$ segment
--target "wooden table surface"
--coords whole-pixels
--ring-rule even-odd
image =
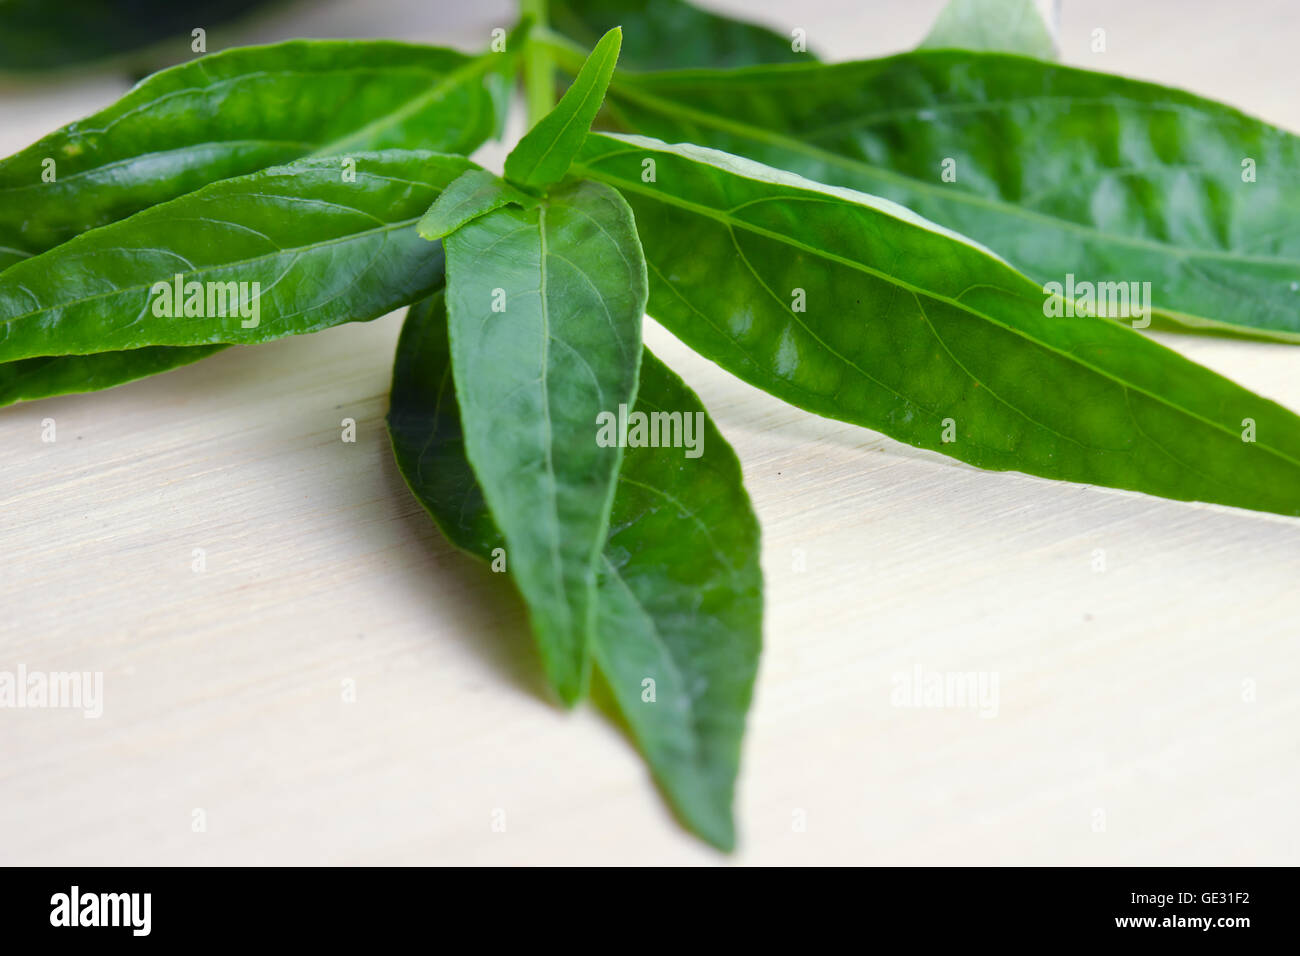
[[[500,580],[450,549],[409,494],[394,466],[383,424],[399,316],[222,354],[186,369],[102,393],[0,409],[0,669],[103,672],[103,717],[89,720],[75,710],[0,710],[0,863],[733,863],[1238,864],[1299,863],[1300,522],[974,469],[860,429],[809,416],[731,378],[651,324],[647,340],[700,394],[740,456],[761,523],[767,589],[766,644],[745,750],[738,804],[742,848],[723,858],[677,828],[627,739],[593,707],[563,713],[544,694],[521,607]],[[1300,131],[1295,62],[1300,20],[1291,2],[1065,2],[1060,33],[1066,62],[1184,86]],[[210,31],[210,47],[299,35],[387,35],[473,47],[509,18],[505,4],[400,2],[279,11],[250,28]],[[712,3],[808,31],[810,44],[838,59],[888,53],[917,43],[941,2],[868,2]],[[93,71],[39,84],[0,84],[0,148],[6,154],[119,96],[126,78]],[[1300,351],[1282,346],[1163,337],[1191,357],[1294,409],[1300,409]],[[996,708],[917,709],[892,704],[897,675],[917,670],[996,676]],[[1108,53],[1091,54],[1088,36],[1107,29]],[[357,442],[340,441],[341,419],[356,419]],[[46,418],[55,420],[56,442],[42,441]]]

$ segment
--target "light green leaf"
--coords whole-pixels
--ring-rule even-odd
[[[550,0],[551,25],[559,32],[587,49],[606,31],[621,24],[626,34],[620,60],[624,67],[633,70],[661,70],[697,67],[727,68],[763,63],[777,63],[816,60],[812,53],[795,49],[797,36],[775,32],[762,26],[721,16],[680,0]]]
[[[551,112],[542,118],[517,144],[505,161],[504,172],[508,180],[525,189],[540,191],[563,178],[601,106],[618,57],[622,36],[621,29],[615,28],[604,35],[581,67],[573,83]]]
[[[446,236],[450,336],[457,393],[465,428],[466,452],[508,545],[510,571],[525,598],[547,675],[563,702],[571,704],[584,694],[588,674],[597,559],[605,534],[622,449],[598,444],[597,419],[601,412],[614,413],[634,400],[646,290],[644,263],[630,210],[616,192],[598,184],[576,183],[556,189],[535,210],[501,207]]]
[[[919,48],[960,49],[1020,54],[1045,60],[1057,59],[1055,43],[1033,0],[949,0]]]
[[[1300,173],[1300,139],[1226,106],[1164,87],[1003,54],[919,51],[875,61],[643,75],[616,74],[607,101],[625,127],[668,141],[708,145],[823,182],[886,197],[988,246],[1038,282],[1148,282],[1158,324],[1300,342],[1300,192],[1291,187]]]
[[[712,150],[645,139],[592,134],[574,170],[618,188],[633,206],[651,277],[650,313],[689,345],[737,375],[805,409],[879,430],[891,437],[984,467],[1288,514],[1300,514],[1300,418],[1109,319],[1050,317],[1063,304],[983,248],[886,200],[822,184]],[[646,160],[654,160],[655,181],[643,181]]]
[[[416,223],[438,192],[473,164],[464,158],[420,151],[357,152],[355,181],[342,181],[334,158],[310,159],[219,182],[84,235],[0,273],[0,363],[47,355],[78,355],[146,347],[259,342],[377,316],[430,293],[442,283],[442,251],[416,235]]]
[[[743,486],[739,462],[692,392],[648,351],[643,351],[636,412],[678,414],[704,421],[701,455],[691,459],[675,448],[628,447],[623,459],[597,586],[598,624],[593,641],[594,662],[610,688],[610,695],[664,791],[686,826],[715,846],[728,851],[736,842],[732,806],[741,742],[761,645],[762,595],[758,525]],[[453,544],[487,561],[503,543],[465,454],[441,300],[436,297],[411,308],[399,341],[394,369],[389,428],[398,465],[411,490]]]
[[[537,206],[539,199],[520,190],[486,170],[472,169],[463,174],[441,193],[418,223],[417,230],[422,237],[429,240],[440,239],[469,222],[507,204],[514,204],[529,210]]]

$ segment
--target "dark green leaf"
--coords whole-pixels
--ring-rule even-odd
[[[217,183],[86,234],[0,273],[0,362],[39,356],[108,352],[158,345],[203,345],[260,342],[352,321],[370,319],[425,295],[442,284],[442,250],[417,236],[415,224],[441,189],[473,165],[464,158],[420,151],[356,153],[355,181],[344,181],[335,158],[308,159]],[[164,287],[179,282],[189,314],[168,317],[174,303]],[[240,292],[242,311],[231,309],[231,291]]]
[[[654,774],[686,825],[720,849],[734,846],[732,802],[741,741],[761,644],[762,589],[758,525],[743,486],[739,462],[692,392],[648,351],[643,351],[636,411],[670,411],[704,418],[703,455],[689,459],[676,449],[631,447],[624,454],[598,581],[598,623],[593,644],[595,663]],[[431,299],[411,309],[403,329],[395,361],[389,427],[397,463],[412,491],[453,544],[485,560],[504,545],[465,454],[441,301]],[[646,678],[654,680],[654,701],[647,701]]]
[[[880,60],[838,64],[616,76],[607,99],[623,125],[664,140],[712,146],[824,182],[883,196],[987,245],[1039,282],[1148,282],[1158,316],[1190,328],[1234,331],[1285,340],[1300,340],[1300,192],[1293,187],[1300,170],[1300,139],[1223,105],[1164,87],[1002,54],[920,51]]]
[[[424,238],[430,240],[440,239],[467,223],[507,204],[514,204],[526,209],[534,208],[540,202],[537,198],[520,190],[486,170],[472,169],[463,174],[443,191],[418,223],[418,232]]]
[[[509,64],[509,53],[471,58],[455,51],[383,41],[293,41],[270,46],[242,48],[214,54],[151,76],[109,108],[63,128],[0,163],[0,268],[50,249],[76,235],[212,183],[312,154],[350,156],[360,152],[395,147],[469,153],[491,135],[495,125],[493,92],[485,77]]]
[[[632,70],[661,70],[700,66],[732,67],[764,63],[781,63],[816,59],[810,52],[795,52],[794,38],[757,25],[720,16],[680,0],[550,0],[550,17],[553,28],[588,49],[604,32],[621,24],[627,32],[620,62]]]
[[[44,0],[5,0],[0,3],[0,70],[42,69],[77,64],[146,46],[169,38],[175,41],[177,51],[191,50],[191,31],[196,25],[208,29],[238,17],[259,6],[265,5],[265,0],[206,0],[197,11],[192,4],[180,4],[172,0],[61,0],[57,4]]]
[[[563,178],[601,106],[618,58],[622,32],[616,27],[604,35],[583,64],[572,84],[554,108],[523,136],[506,159],[504,169],[506,178],[522,188],[540,191]]]
[[[60,395],[100,391],[191,364],[224,349],[226,345],[211,346],[147,347],[82,355],[45,356],[0,363],[0,407],[17,402],[37,400]]]
[[[874,428],[895,438],[985,467],[1289,514],[1300,514],[1300,418],[1107,318],[1055,318],[1044,313],[1062,304],[983,248],[884,199],[830,187],[706,148],[592,134],[574,170],[620,189],[634,208],[651,278],[650,313],[689,345],[742,378],[810,411]],[[655,181],[643,181],[647,158],[654,161]]]
[[[584,693],[588,671],[597,559],[606,533],[621,449],[597,444],[597,415],[634,401],[646,291],[645,267],[631,213],[616,192],[598,184],[576,183],[557,189],[535,210],[501,207],[446,236],[449,321],[455,379],[466,436],[466,451],[508,545],[510,571],[526,601],[548,677],[563,701],[572,704]]]
[[[148,347],[132,350],[83,355],[47,356],[0,363],[0,406],[66,394],[101,390],[174,369],[197,361],[225,348],[224,345],[182,347]]]
[[[1056,59],[1055,44],[1033,0],[949,0],[930,32],[922,42],[919,48],[960,49],[1019,54],[1046,60]]]

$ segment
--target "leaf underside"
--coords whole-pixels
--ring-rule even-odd
[[[678,449],[628,448],[623,458],[597,582],[597,624],[593,644],[594,662],[654,775],[685,825],[715,846],[728,851],[736,843],[732,805],[742,737],[761,645],[762,595],[758,524],[742,484],[739,461],[706,415],[697,397],[648,351],[643,351],[636,410],[704,415],[703,455],[687,460]],[[396,461],[413,493],[453,544],[485,561],[504,544],[465,453],[441,298],[435,297],[410,309],[396,352],[389,425]],[[653,700],[647,700],[647,679],[653,681]]]
[[[1056,59],[1055,43],[1033,0],[949,0],[933,27],[918,47],[925,49],[961,49],[1018,54],[1048,60]]]
[[[634,401],[646,294],[644,262],[630,210],[616,192],[599,184],[575,183],[556,189],[534,210],[505,206],[471,222],[446,237],[450,331],[456,387],[466,431],[466,451],[508,544],[510,570],[530,608],[530,616],[547,673],[562,701],[572,704],[586,691],[598,553],[604,539],[621,450],[596,443],[596,416]]]

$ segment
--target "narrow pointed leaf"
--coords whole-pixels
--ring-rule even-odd
[[[598,578],[598,623],[593,642],[594,662],[659,784],[687,827],[715,846],[728,851],[736,842],[732,806],[741,742],[761,645],[762,590],[758,525],[744,489],[738,460],[703,410],[698,398],[650,352],[643,351],[636,411],[702,416],[706,425],[699,458],[686,458],[678,448],[629,447],[624,455]],[[441,302],[434,298],[410,309],[395,359],[389,427],[398,466],[414,494],[453,544],[485,560],[504,544],[465,453]]]
[[[550,681],[564,703],[574,703],[586,688],[598,554],[604,539],[622,449],[597,443],[597,416],[631,404],[635,394],[646,293],[644,261],[630,211],[618,193],[598,184],[576,183],[555,190],[535,210],[501,207],[446,236],[448,307],[455,382],[465,428],[466,451],[508,545],[510,571],[529,606],[533,628]]]
[[[622,35],[617,26],[604,35],[581,67],[573,83],[551,112],[544,116],[517,144],[505,161],[504,170],[507,179],[522,188],[540,191],[563,178],[601,106],[618,58]]]
[[[423,238],[430,240],[440,239],[467,223],[505,205],[514,204],[530,210],[539,204],[537,198],[520,190],[486,170],[472,169],[463,174],[442,192],[419,222],[418,231]]]
[[[984,467],[1288,514],[1300,514],[1300,418],[1109,319],[1048,317],[1043,290],[982,247],[883,199],[823,185],[711,149],[592,134],[574,169],[620,189],[634,208],[651,278],[650,313],[700,353],[748,381],[810,411],[874,428],[899,440]],[[643,160],[655,160],[656,181],[642,181]]]
[[[0,163],[0,268],[50,249],[76,235],[215,182],[309,155],[338,155],[333,164],[341,175],[343,158],[359,152],[395,147],[469,153],[494,132],[496,116],[489,76],[507,66],[511,53],[469,57],[456,51],[384,41],[298,41],[267,46],[240,48],[210,55],[148,77],[112,106],[58,130]]]
[[[586,49],[611,27],[622,25],[626,34],[620,62],[631,70],[665,70],[704,66],[725,68],[764,63],[781,63],[815,59],[812,53],[796,51],[793,35],[775,32],[763,26],[718,15],[682,0],[549,0],[550,22],[556,30]]]
[[[1300,139],[1224,105],[1157,85],[1002,54],[946,51],[919,51],[885,59],[828,65],[769,66],[729,71],[701,70],[649,75],[617,74],[606,100],[625,128],[665,140],[711,146],[820,181],[890,198],[991,248],[1042,285],[1051,282],[1148,282],[1158,324],[1300,342],[1300,192],[1292,187],[1300,170]]]
[[[1033,0],[949,0],[929,33],[919,46],[923,49],[959,49],[1020,54],[1046,60],[1057,59],[1055,43]]]
[[[188,365],[228,347],[223,345],[176,347],[147,347],[131,350],[82,355],[45,356],[0,363],[0,406],[61,395],[102,390]]]
[[[467,159],[429,152],[393,150],[358,154],[355,181],[342,181],[334,158],[309,159],[220,182],[91,232],[0,273],[0,362],[39,356],[108,352],[145,347],[265,342],[284,335],[310,332],[348,321],[371,319],[427,294],[442,284],[442,250],[417,236],[415,224],[441,189],[472,165]],[[180,284],[184,308],[163,286]],[[233,307],[238,293],[243,312]]]

